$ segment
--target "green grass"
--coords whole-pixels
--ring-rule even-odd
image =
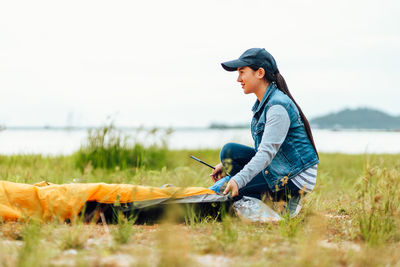
[[[89,130],[86,142],[75,154],[75,165],[82,171],[87,171],[92,168],[115,169],[140,168],[144,166],[151,169],[158,169],[169,164],[167,160],[167,154],[168,150],[166,142],[162,142],[162,145],[154,144],[146,147],[140,143],[135,142],[135,138],[126,135],[118,129],[112,124],[95,129]],[[157,129],[154,129],[147,134],[156,134]]]
[[[361,266],[396,266],[400,259],[400,155],[350,155],[321,153],[317,182],[314,192],[306,196],[302,211],[297,217],[270,224],[248,224],[229,214],[223,214],[221,221],[200,217],[188,206],[183,206],[183,210],[175,209],[168,213],[164,222],[159,225],[134,225],[134,216],[128,219],[118,216],[118,223],[114,225],[74,222],[68,225],[56,222],[48,223],[26,222],[0,222],[0,266],[50,266],[55,265],[112,266],[122,262],[134,266],[162,266],[213,265],[217,261],[222,266],[340,266],[346,265]],[[130,154],[115,158],[113,164],[104,163],[104,158],[113,157],[114,153],[101,151],[99,155],[88,156],[87,161],[83,161],[79,152],[69,156],[52,156],[28,155],[0,156],[0,180],[33,184],[44,180],[55,183],[90,182],[123,183],[156,186],[171,184],[178,186],[210,186],[209,169],[190,159],[190,154],[216,165],[219,160],[219,150],[169,150],[166,146],[161,154],[148,156],[157,160],[157,165],[143,159],[140,164],[128,164],[126,159]],[[185,223],[174,221],[177,212],[186,212]],[[99,165],[94,164],[96,157],[102,158]],[[133,148],[122,145],[121,150]]]

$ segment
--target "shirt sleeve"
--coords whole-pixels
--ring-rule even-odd
[[[281,105],[272,105],[269,109],[266,115],[266,122],[263,135],[258,150],[249,162],[245,165],[241,171],[231,178],[237,183],[239,188],[243,188],[248,183],[260,172],[269,165],[284,141],[288,132],[290,125],[290,120],[287,110]]]

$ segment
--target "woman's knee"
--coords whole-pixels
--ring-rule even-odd
[[[238,144],[234,143],[230,142],[230,143],[225,144],[222,148],[220,152],[220,158],[221,162],[222,162],[227,159],[232,159],[233,151],[235,150],[235,146]]]
[[[255,155],[255,151],[254,148],[244,145],[230,142],[230,143],[225,144],[221,150],[220,154],[221,162],[223,162],[223,160],[240,160],[242,159],[246,161],[246,163]]]

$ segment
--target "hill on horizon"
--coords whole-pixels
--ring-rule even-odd
[[[326,115],[317,117],[310,120],[311,126],[315,128],[328,129],[375,129],[396,130],[400,130],[400,116],[392,116],[384,112],[374,109],[368,108],[364,108],[348,109],[348,108],[335,113],[330,113]]]
[[[327,129],[367,129],[390,130],[400,130],[400,116],[392,116],[382,111],[370,108],[363,107],[354,109],[347,108],[338,112],[331,113],[313,118],[309,120],[310,124],[312,128]],[[250,124],[239,124],[231,125],[223,123],[214,122],[209,125],[209,129],[232,129],[249,128]]]

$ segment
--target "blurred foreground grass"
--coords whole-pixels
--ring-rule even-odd
[[[43,223],[0,222],[0,266],[202,266],[268,266],[272,265],[287,266],[400,266],[400,155],[363,155],[321,154],[316,189],[307,196],[301,213],[295,218],[272,224],[248,224],[228,215],[224,216],[221,221],[207,220],[187,220],[187,224],[179,224],[170,219],[157,225],[133,225],[133,221],[121,217],[117,225],[85,224],[79,221],[68,224],[60,224],[55,222]],[[121,183],[160,186],[167,183],[179,186],[211,186],[210,169],[190,159],[189,155],[194,155],[212,164],[218,164],[219,150],[188,150],[172,151],[164,147],[153,146],[150,155],[145,147],[139,149],[140,161],[130,162],[125,158],[134,155],[134,147],[128,147],[129,153],[122,152],[127,146],[114,146],[108,151],[103,143],[102,157],[120,156],[121,161],[103,165],[94,163],[93,151],[86,147],[71,156],[51,156],[29,155],[0,156],[0,180],[32,184],[43,180],[55,183],[92,182]],[[155,165],[149,158],[158,161]]]

